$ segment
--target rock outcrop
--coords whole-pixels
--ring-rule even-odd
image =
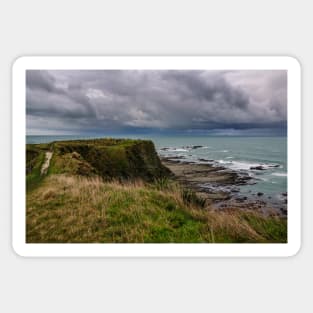
[[[48,150],[53,152],[49,171],[52,173],[68,173],[78,175],[87,176],[98,175],[105,179],[134,179],[139,178],[147,181],[151,181],[157,178],[168,176],[172,173],[161,163],[152,141],[142,140],[116,139],[106,138],[104,139],[64,141],[59,141],[46,145],[27,145],[27,155],[31,156],[32,163],[41,150]],[[27,166],[27,172],[31,171],[30,166]]]

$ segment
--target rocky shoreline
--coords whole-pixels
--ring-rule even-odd
[[[222,166],[218,166],[208,163],[202,164],[184,161],[182,157],[160,157],[163,164],[170,169],[176,179],[184,186],[196,192],[199,197],[205,199],[206,203],[216,210],[232,210],[236,209],[247,210],[255,210],[266,215],[277,215],[287,217],[287,193],[282,194],[284,200],[282,204],[278,205],[274,205],[268,201],[262,199],[263,193],[259,192],[250,197],[244,196],[240,193],[240,186],[256,184],[249,175],[226,168]]]

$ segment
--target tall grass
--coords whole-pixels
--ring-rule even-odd
[[[196,243],[207,242],[211,243],[226,242],[285,242],[287,235],[286,221],[275,217],[265,217],[255,212],[230,211],[226,212],[215,212],[194,194],[184,189],[178,184],[169,180],[157,181],[151,184],[147,184],[140,180],[120,182],[114,180],[107,183],[97,176],[91,177],[70,176],[63,174],[47,176],[38,187],[27,194],[27,231],[26,236],[27,242],[117,242],[133,243],[150,242],[175,242]]]

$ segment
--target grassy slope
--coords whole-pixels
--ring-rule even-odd
[[[252,212],[214,212],[203,208],[190,197],[185,198],[184,193],[176,183],[161,183],[149,184],[139,181],[131,183],[105,182],[100,177],[89,177],[69,176],[65,174],[56,174],[45,177],[40,186],[30,192],[27,197],[27,242],[153,242],[157,243],[166,242],[194,242],[286,242],[286,220],[273,217],[266,218]]]
[[[40,174],[41,168],[43,163],[45,159],[45,152],[49,149],[48,145],[27,145],[26,154],[26,184],[27,192],[29,192],[39,186],[43,178]]]
[[[287,234],[286,220],[273,217],[266,218],[254,212],[235,211],[231,212],[214,212],[207,208],[203,208],[204,203],[191,192],[184,190],[174,182],[166,178],[170,172],[160,164],[152,142],[135,140],[98,139],[85,141],[57,142],[51,144],[27,145],[27,162],[26,166],[27,178],[27,242],[186,242],[286,242]],[[48,150],[54,151],[47,176],[40,176],[40,170]],[[133,177],[133,183],[126,179]]]
[[[168,176],[169,172],[161,163],[156,153],[153,143],[150,141],[139,140],[103,139],[97,139],[93,140],[84,140],[61,142],[56,142],[51,144],[56,156],[52,159],[50,173],[68,173],[88,176],[96,174],[106,179],[115,178],[125,179],[132,178],[141,178],[147,181],[152,180],[156,177]]]

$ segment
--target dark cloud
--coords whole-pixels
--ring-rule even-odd
[[[56,93],[61,92],[62,94],[62,89],[58,89],[56,86],[56,79],[46,71],[40,70],[28,70],[26,73],[26,84],[29,89],[34,90],[41,90],[49,93],[54,92]]]
[[[287,112],[287,71],[195,71],[161,70],[157,71],[87,70],[56,70],[52,71],[44,70],[28,70],[26,77],[26,83],[27,133],[86,132],[112,131],[124,129],[130,130],[139,128],[184,130],[201,129],[237,129],[278,127],[285,127]]]

